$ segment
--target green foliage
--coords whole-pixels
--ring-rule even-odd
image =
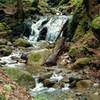
[[[12,90],[12,88],[10,84],[5,84],[4,86],[4,90],[8,92],[11,92]]]
[[[69,51],[69,55],[73,58],[75,59],[76,58],[87,56],[88,56],[88,51],[87,47],[83,45],[84,46],[76,47],[71,47]]]
[[[31,86],[34,86],[34,82],[32,76],[29,72],[25,71],[15,68],[5,68],[7,67],[3,68],[4,72],[9,75],[12,79],[18,83],[19,85],[24,86],[27,88]],[[7,87],[9,88],[8,85]]]
[[[0,100],[6,100],[6,97],[4,95],[0,94]]]
[[[30,55],[30,58],[34,60],[33,61],[37,62],[41,59],[41,55],[37,53],[35,54]]]
[[[99,29],[100,31],[100,16],[97,17],[93,20],[91,25],[93,29]]]

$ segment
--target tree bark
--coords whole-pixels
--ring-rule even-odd
[[[18,21],[24,21],[24,13],[22,0],[17,0],[17,15]]]

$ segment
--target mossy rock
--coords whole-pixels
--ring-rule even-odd
[[[100,41],[100,16],[99,16],[95,18],[92,22],[91,26],[94,33],[94,34],[99,41]]]
[[[93,58],[91,57],[83,57],[85,58],[80,58],[75,61],[75,63],[74,63],[72,68],[75,69],[79,68],[83,68],[88,65],[89,65]]]
[[[41,65],[43,64],[50,53],[51,52],[47,49],[40,49],[42,50],[38,50],[34,51],[34,50],[29,53],[28,58],[28,64],[32,65],[36,64]]]
[[[18,83],[19,85],[24,86],[27,88],[32,87],[35,85],[34,81],[32,76],[29,72],[21,70],[21,69],[14,68],[10,68],[4,67],[3,69],[5,73],[9,75],[11,78],[12,79]]]
[[[10,28],[5,24],[7,23],[0,23],[0,38],[2,38],[8,36],[8,33],[11,32]]]
[[[4,31],[8,29],[8,28],[5,23],[0,23],[0,31]]]
[[[69,52],[69,54],[72,58],[73,60],[73,58],[76,59],[82,57],[90,55],[89,54],[88,48],[85,46],[81,46],[79,47],[72,47],[70,48],[68,54]]]
[[[85,89],[85,90],[92,86],[92,81],[90,80],[81,80],[77,82],[76,85],[76,89],[81,90]]]
[[[73,37],[72,40],[73,41],[75,42],[81,38],[84,37],[84,36],[88,30],[89,28],[89,24],[90,20],[86,14],[83,14],[82,18],[83,17],[79,22],[79,23],[76,29]]]
[[[28,42],[29,41],[21,38],[17,39],[15,42],[15,46],[24,47],[28,47],[33,46]]]
[[[0,55],[3,56],[8,56],[12,53],[12,49],[9,47],[4,46],[4,45],[1,45],[0,48]],[[3,46],[5,47],[3,49]]]

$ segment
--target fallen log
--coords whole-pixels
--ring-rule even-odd
[[[60,41],[60,45],[54,49],[53,53],[50,55],[44,64],[46,67],[54,66],[57,65],[57,61],[60,55],[61,55],[68,49],[68,45],[65,43],[65,38],[63,36]]]

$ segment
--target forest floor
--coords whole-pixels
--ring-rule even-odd
[[[13,81],[0,69],[0,100],[32,100],[32,98],[27,92],[25,89],[19,86]]]

